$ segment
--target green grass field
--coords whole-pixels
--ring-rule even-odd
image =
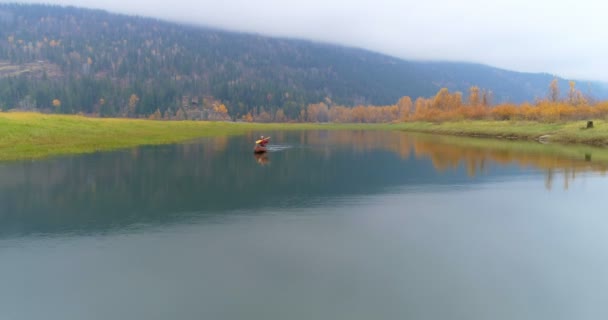
[[[111,150],[132,147],[140,145],[163,144],[175,143],[203,137],[237,135],[253,131],[260,132],[279,130],[335,129],[350,129],[361,128],[361,125],[288,124],[270,124],[248,123],[181,121],[160,121],[125,119],[108,119],[92,118],[70,115],[48,115],[36,113],[0,113],[0,160],[10,160],[40,158],[53,155],[87,153],[104,150]]]
[[[141,145],[176,143],[202,137],[244,134],[248,132],[264,132],[280,130],[310,130],[315,129],[338,130],[397,130],[440,134],[511,138],[530,140],[543,135],[550,135],[549,140],[553,142],[579,143],[597,145],[608,145],[608,123],[601,121],[596,123],[596,129],[581,129],[585,122],[550,124],[530,122],[488,121],[471,121],[449,122],[439,124],[427,123],[410,123],[370,125],[362,124],[269,124],[247,123],[178,121],[160,121],[125,119],[103,119],[69,115],[48,115],[36,113],[0,113],[0,160],[31,159],[63,154],[88,153],[98,151],[125,148]]]
[[[545,140],[550,142],[565,143],[587,144],[598,146],[604,146],[608,145],[608,123],[605,121],[594,121],[594,128],[590,129],[585,128],[586,122],[581,121],[558,123],[546,123],[523,121],[460,121],[456,122],[432,123],[423,122],[405,123],[394,125],[400,129],[406,131],[453,135],[487,137],[496,138],[526,140],[535,140],[542,136],[548,136]]]

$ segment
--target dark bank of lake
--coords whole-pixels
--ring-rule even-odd
[[[252,155],[252,143],[259,131],[246,136],[210,138],[186,144],[141,147],[135,149],[38,160],[0,163],[0,318],[5,319],[433,319],[600,319],[608,315],[605,299],[608,286],[608,219],[605,196],[608,185],[603,149],[562,149],[530,143],[485,141],[378,131],[304,131],[300,132],[273,132],[269,153],[259,156]]]

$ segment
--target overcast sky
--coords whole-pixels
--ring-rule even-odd
[[[224,29],[314,40],[364,48],[408,59],[476,62],[518,71],[545,72],[571,78],[608,81],[608,2],[600,0],[579,0],[575,1],[553,0],[420,0],[416,1],[376,0],[191,0],[45,0],[48,3],[105,9],[114,12],[140,15],[217,27]],[[28,0],[18,2],[41,2]]]

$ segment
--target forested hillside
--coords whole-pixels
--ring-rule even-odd
[[[183,119],[216,119],[239,118],[252,111],[259,114],[262,110],[274,115],[279,108],[287,118],[296,119],[307,105],[320,102],[350,106],[370,104],[379,105],[394,104],[402,95],[414,98],[433,96],[441,87],[466,92],[474,85],[491,90],[493,102],[523,102],[545,97],[552,75],[518,73],[475,64],[450,63],[410,62],[363,50],[296,40],[279,39],[248,34],[234,33],[165,22],[154,19],[113,14],[104,11],[43,5],[0,4],[0,109],[44,110],[61,113],[81,113],[105,116],[148,116]],[[577,83],[585,95],[605,98],[608,92],[595,83]],[[565,80],[559,80],[562,86],[567,87]]]

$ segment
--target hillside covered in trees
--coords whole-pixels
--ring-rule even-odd
[[[441,88],[468,93],[472,85],[490,89],[492,103],[533,101],[546,96],[548,84],[554,79],[551,75],[513,72],[475,64],[436,62],[411,62],[363,50],[297,40],[280,39],[176,24],[148,18],[111,14],[104,11],[44,5],[0,4],[0,109],[43,110],[60,113],[81,113],[104,116],[119,116],[182,119],[235,119],[254,114],[279,114],[286,119],[298,119],[311,103],[346,106],[395,104],[402,96],[413,98],[434,96]],[[587,100],[608,98],[608,90],[597,83],[580,83],[576,84]],[[559,79],[560,86],[567,87],[569,82]]]

